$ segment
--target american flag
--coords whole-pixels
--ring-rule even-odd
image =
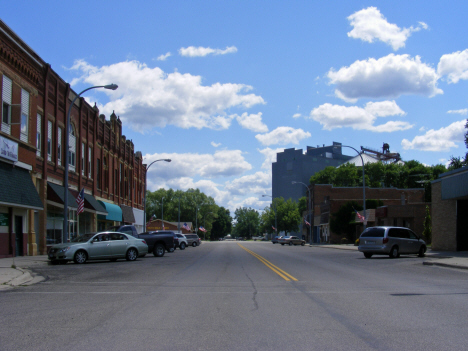
[[[187,230],[190,231],[190,227],[186,224],[188,223],[184,223],[183,227],[182,228]]]
[[[304,217],[304,221],[307,226],[310,226],[310,224]]]
[[[199,229],[200,231],[204,232],[208,231],[202,226],[200,226]]]
[[[84,187],[80,192],[77,198],[76,197],[76,201],[78,204],[78,208],[77,213],[78,215],[83,212],[84,212]]]
[[[273,225],[272,228],[274,231],[278,231],[277,230]]]
[[[360,221],[360,222],[364,222],[365,221],[365,217],[360,214],[359,212],[354,209]]]

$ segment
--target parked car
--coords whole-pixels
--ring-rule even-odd
[[[107,231],[119,232],[131,235],[135,237],[137,237],[138,233],[134,225],[121,225],[119,226],[112,226],[107,229]]]
[[[260,241],[264,241],[264,237],[262,236],[254,236],[251,238],[255,241],[259,240]]]
[[[389,255],[390,258],[396,258],[400,256],[400,254],[418,254],[419,257],[424,257],[427,248],[425,241],[418,236],[410,229],[402,227],[394,227],[383,226],[379,227],[370,227],[363,231],[360,236],[358,250],[363,253],[366,258],[371,258],[373,254],[382,255]]]
[[[183,250],[187,247],[188,243],[187,239],[184,234],[179,233],[175,233],[176,239],[176,247],[178,247],[181,249],[179,250]]]
[[[108,259],[112,261],[119,259],[125,258],[129,261],[133,261],[140,257],[144,257],[148,252],[148,246],[144,240],[135,238],[133,236],[116,232],[100,232],[98,233],[91,233],[78,236],[68,243],[54,245],[49,249],[48,258],[52,263],[66,263],[73,260],[75,263],[80,264],[84,263],[88,260],[97,260]]]
[[[272,238],[272,243],[274,244],[279,242],[279,239],[283,238],[283,236],[276,236]]]
[[[185,234],[186,240],[187,238],[188,244],[186,245],[190,245],[194,247],[201,245],[201,239],[197,236],[199,235],[195,234],[191,233],[193,234]]]
[[[153,254],[154,256],[159,257],[164,256],[165,251],[172,252],[174,251],[176,246],[175,233],[171,231],[151,231],[149,232],[145,232],[138,235],[139,239],[144,239],[148,245],[148,252]]]
[[[294,236],[285,236],[278,239],[278,243],[282,244],[280,245],[284,245],[286,244],[290,246],[295,245],[299,245],[304,246],[305,244],[305,240],[298,238],[300,237]]]

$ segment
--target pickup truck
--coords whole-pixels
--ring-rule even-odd
[[[148,246],[148,252],[150,253],[152,252],[155,257],[160,257],[164,256],[165,251],[173,252],[175,248],[175,236],[173,232],[167,231],[152,231],[148,232],[145,232],[137,235],[137,238],[145,240]]]

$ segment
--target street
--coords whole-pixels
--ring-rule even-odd
[[[385,256],[366,259],[359,252],[311,247],[273,245],[269,242],[204,242],[201,246],[166,254],[161,259],[149,255],[134,262],[120,261],[95,261],[80,265],[71,263],[55,266],[42,264],[30,268],[49,279],[36,285],[0,292],[1,323],[0,334],[0,350],[7,350],[317,350],[464,350],[468,341],[466,330],[468,283],[468,271],[423,265],[423,259],[413,255],[391,260]]]

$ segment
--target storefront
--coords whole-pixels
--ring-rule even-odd
[[[105,231],[108,227],[113,226],[119,224],[123,221],[122,212],[121,208],[117,205],[106,202],[105,201],[97,200],[98,203],[102,205],[107,213],[106,215],[99,214],[97,217],[97,231]]]

